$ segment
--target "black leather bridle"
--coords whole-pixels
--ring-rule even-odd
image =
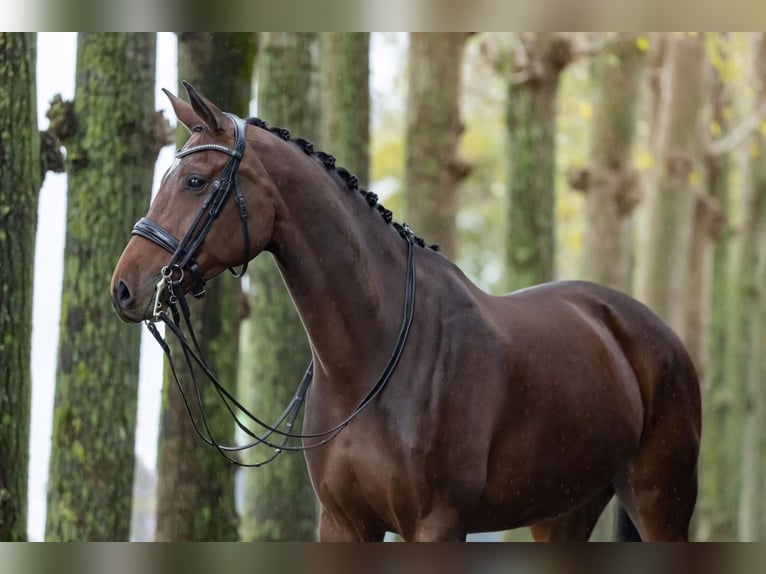
[[[250,257],[250,244],[246,203],[239,186],[237,177],[239,166],[245,149],[245,121],[233,114],[225,114],[231,119],[235,129],[235,140],[234,147],[230,148],[217,144],[204,144],[183,149],[176,153],[176,160],[201,151],[216,151],[230,156],[218,179],[211,184],[211,188],[190,227],[180,241],[156,223],[145,217],[141,218],[133,227],[132,234],[140,236],[160,246],[171,254],[169,262],[162,270],[162,278],[156,288],[153,315],[154,320],[159,320],[162,310],[161,294],[175,283],[181,283],[186,269],[192,277],[191,292],[196,299],[205,295],[205,282],[194,256],[208,234],[213,223],[220,213],[227,199],[233,190],[242,223],[245,258],[242,268],[239,272],[230,269],[235,276],[240,276],[245,273]],[[171,293],[171,297],[179,296]]]
[[[232,114],[226,114],[235,125],[235,144],[232,149],[216,144],[204,144],[183,149],[176,154],[176,159],[204,151],[218,151],[230,157],[183,238],[179,241],[158,224],[146,218],[139,219],[131,232],[160,246],[171,254],[170,262],[161,270],[162,277],[156,287],[152,320],[145,321],[150,332],[162,348],[194,429],[203,441],[214,448],[229,462],[246,467],[257,467],[271,462],[284,451],[302,451],[319,447],[332,440],[378,397],[392,377],[401,357],[413,321],[416,281],[414,249],[416,237],[406,225],[400,228],[407,243],[407,259],[402,320],[391,357],[376,382],[347,417],[331,428],[321,432],[306,434],[294,432],[293,427],[299,415],[313,377],[313,361],[310,362],[294,396],[274,423],[269,424],[254,415],[235,398],[218,380],[205,361],[195,335],[182,285],[185,269],[192,275],[192,296],[199,298],[205,295],[204,280],[194,257],[233,189],[243,227],[246,259],[239,273],[231,269],[235,276],[244,275],[251,254],[245,201],[238,184],[237,173],[245,148],[245,121]],[[205,415],[200,389],[194,373],[195,363],[212,384],[239,429],[252,439],[247,445],[225,446],[214,438]],[[169,347],[155,325],[160,320],[178,340],[189,370],[201,423],[193,415],[186,390],[179,379]],[[271,455],[256,463],[243,463],[230,455],[263,444],[274,449]],[[262,435],[251,431],[239,418],[238,412],[263,429]],[[182,330],[178,306],[190,336],[190,345]],[[166,290],[170,293],[165,311],[162,307],[162,294]],[[308,441],[298,445],[287,444],[292,439]],[[282,439],[278,442],[274,439],[274,435]]]

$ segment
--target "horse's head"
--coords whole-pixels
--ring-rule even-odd
[[[192,133],[190,138],[162,179],[158,193],[145,218],[139,221],[115,268],[111,283],[113,305],[122,320],[133,322],[154,318],[157,286],[163,272],[177,279],[182,276],[181,287],[199,296],[204,290],[204,282],[225,270],[245,263],[264,249],[273,234],[275,211],[275,189],[273,183],[253,152],[245,144],[245,123],[237,117],[223,112],[185,83],[191,105],[166,91],[178,119]],[[160,304],[165,305],[168,293],[160,295]]]

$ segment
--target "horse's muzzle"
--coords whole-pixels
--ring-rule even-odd
[[[115,279],[113,283],[111,292],[112,304],[119,317],[124,321],[130,323],[138,323],[147,318],[147,314],[151,311],[142,300],[135,297],[133,291],[125,281],[121,279]]]

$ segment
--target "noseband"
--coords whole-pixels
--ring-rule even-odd
[[[194,256],[208,234],[213,223],[220,213],[228,197],[233,189],[242,223],[245,257],[242,269],[238,272],[230,270],[237,277],[245,273],[250,257],[250,248],[246,204],[238,184],[237,174],[245,146],[245,121],[233,114],[226,114],[233,122],[235,129],[235,140],[234,147],[230,148],[217,144],[204,144],[180,150],[175,157],[179,159],[198,152],[207,151],[216,151],[230,156],[219,177],[213,184],[190,227],[180,241],[158,224],[145,217],[141,218],[133,227],[132,234],[140,236],[154,243],[172,254],[168,263],[162,270],[162,278],[157,285],[153,313],[154,320],[159,320],[162,306],[161,296],[166,288],[171,291],[171,299],[178,296],[172,292],[174,286],[180,284],[187,269],[192,279],[191,292],[196,299],[205,295],[205,282]]]

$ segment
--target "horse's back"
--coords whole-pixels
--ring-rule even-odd
[[[700,400],[698,378],[692,361],[681,340],[672,328],[644,304],[621,292],[599,284],[583,281],[562,281],[543,284],[511,293],[502,298],[512,303],[518,317],[518,309],[529,309],[522,314],[538,322],[542,316],[575,335],[583,330],[578,326],[586,323],[603,326],[615,340],[636,374],[641,386],[642,399],[647,407],[651,406],[660,387],[671,384],[680,395],[676,398],[687,403],[691,407],[699,407]]]

